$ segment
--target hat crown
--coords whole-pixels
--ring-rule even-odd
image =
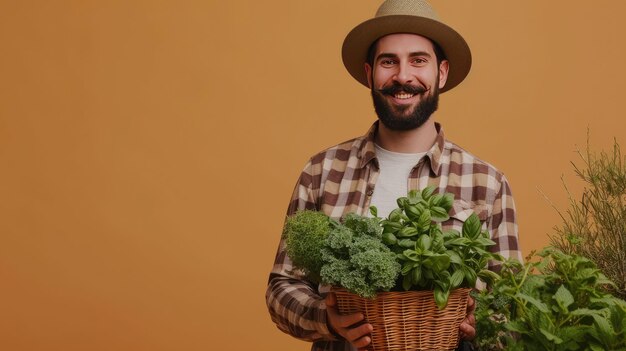
[[[377,10],[375,17],[379,17],[393,15],[405,15],[429,18],[435,20],[440,21],[439,16],[428,2],[423,0],[386,0]]]

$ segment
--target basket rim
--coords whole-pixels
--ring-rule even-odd
[[[408,290],[406,291],[382,291],[376,293],[376,297],[382,296],[393,295],[410,295],[433,294],[434,290]],[[332,286],[329,292],[337,292],[353,294],[353,295],[361,297],[358,294],[351,292],[347,289],[342,287],[336,286]],[[450,290],[450,294],[455,291],[464,292],[465,289],[468,293],[474,289],[472,288],[464,287],[460,287],[455,289]],[[369,298],[362,297],[362,298],[367,299]],[[374,300],[373,298],[369,300]]]

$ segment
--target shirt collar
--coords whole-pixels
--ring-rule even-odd
[[[364,136],[364,142],[361,146],[359,152],[359,160],[360,158],[359,167],[361,168],[365,167],[370,161],[376,160],[375,145],[375,136],[377,132],[379,120],[373,123],[373,124]],[[440,171],[441,159],[445,144],[445,139],[443,129],[439,123],[435,121],[435,127],[437,131],[437,136],[435,142],[429,151],[427,152],[426,157],[430,163],[431,170],[438,176]]]

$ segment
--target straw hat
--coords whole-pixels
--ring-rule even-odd
[[[424,0],[386,0],[379,8],[374,18],[368,20],[355,27],[346,37],[343,44],[342,53],[343,63],[350,74],[362,84],[368,87],[367,77],[364,68],[369,47],[378,39],[386,35],[394,33],[413,33],[426,37],[435,42],[440,46],[449,62],[449,70],[447,82],[440,92],[444,92],[451,89],[461,83],[469,72],[471,65],[471,53],[469,47],[463,37],[453,29],[440,21],[439,17],[429,3]]]

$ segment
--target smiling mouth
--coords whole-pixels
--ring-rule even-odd
[[[416,95],[415,94],[407,93],[397,93],[393,95],[396,99],[403,100],[409,99]]]

